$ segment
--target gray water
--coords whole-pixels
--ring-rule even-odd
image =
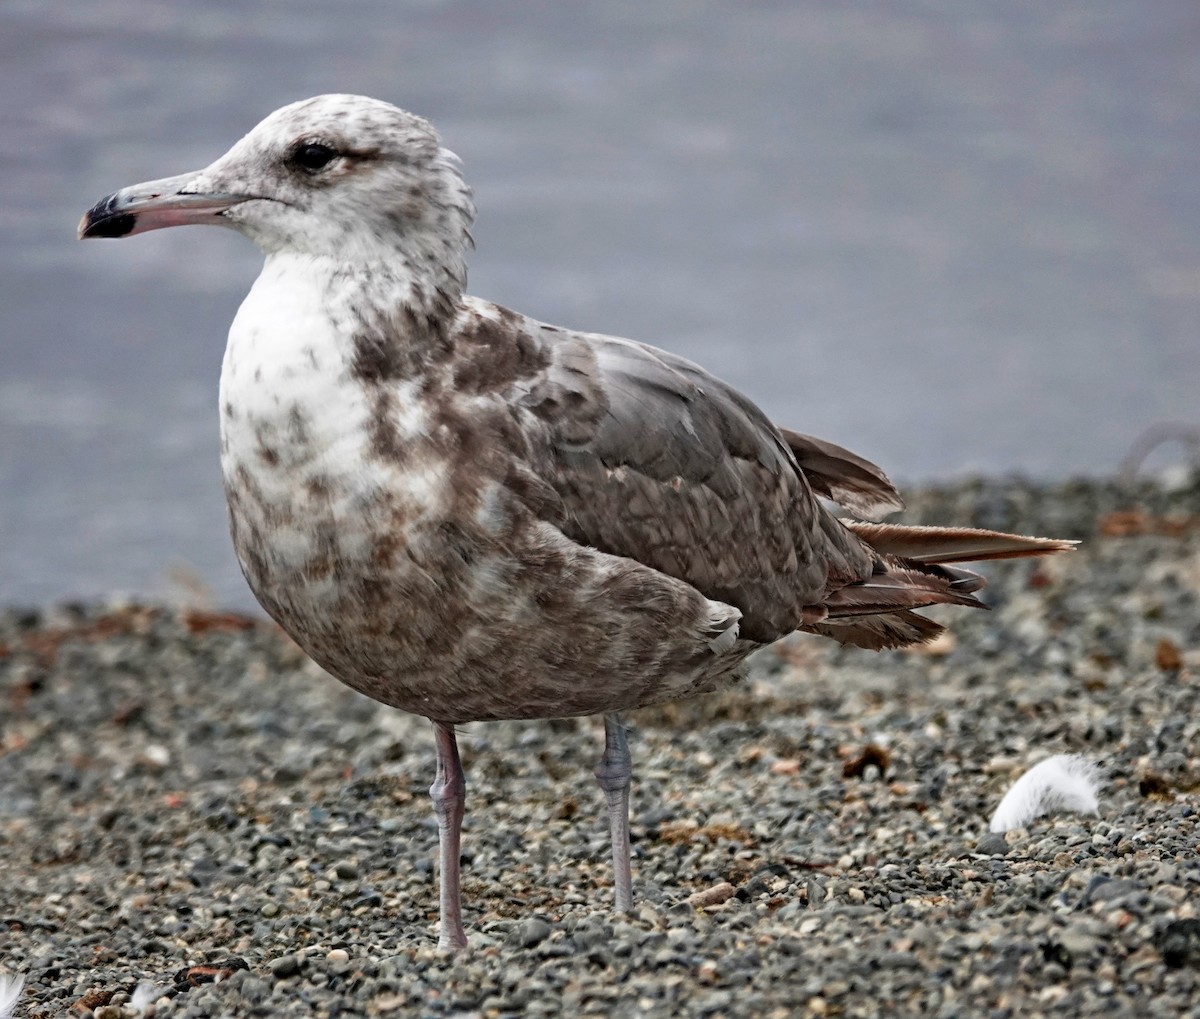
[[[69,4],[8,0],[0,9],[0,539],[0,604],[110,593],[169,594],[182,573],[208,586],[219,604],[250,603],[228,546],[217,466],[215,395],[225,330],[259,266],[257,252],[231,231],[172,230],[120,242],[75,242],[74,227],[85,207],[116,187],[205,165],[275,106],[326,90],[369,93],[429,116],[464,160],[479,203],[471,291],[555,323],[641,338],[694,358],[751,394],[780,422],[845,443],[907,480],[1014,471],[1043,476],[1110,473],[1139,434],[1158,421],[1200,422],[1195,396],[1200,378],[1200,16],[1195,0],[872,3],[664,3],[328,2],[162,4],[117,0]]]

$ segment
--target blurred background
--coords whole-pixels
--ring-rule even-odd
[[[1019,472],[1043,478],[1111,474],[1145,429],[1160,422],[1200,423],[1200,9],[1194,0],[942,2],[501,3],[494,0],[163,4],[117,0],[72,4],[8,0],[0,9],[0,577],[0,604],[206,587],[220,606],[252,604],[229,549],[217,459],[216,389],[226,329],[261,260],[234,232],[174,229],[123,242],[75,242],[75,224],[88,205],[119,186],[204,166],[276,106],[324,91],[364,92],[429,116],[463,159],[479,205],[470,291],[556,324],[626,335],[684,353],[742,388],[780,422],[852,447],[904,482]]]

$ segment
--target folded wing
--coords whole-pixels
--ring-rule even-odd
[[[645,345],[617,338],[536,328],[548,360],[544,368],[514,385],[512,399],[542,422],[550,437],[538,472],[557,492],[564,510],[562,529],[572,538],[610,553],[634,559],[695,586],[708,597],[734,605],[743,611],[742,636],[761,642],[774,640],[823,612],[818,608],[828,590],[871,575],[871,558],[862,545],[822,507],[783,436],[751,401],[689,361]]]
[[[831,498],[861,516],[878,516],[903,507],[897,489],[877,466],[838,445],[774,426],[749,399],[688,360],[631,340],[560,330],[480,301],[461,339],[488,354],[485,376],[527,425],[529,465],[539,482],[553,492],[553,520],[570,538],[614,555],[630,558],[690,584],[706,596],[742,610],[741,637],[764,644],[799,628],[874,649],[931,640],[942,628],[912,610],[938,603],[983,607],[975,595],[984,579],[952,563],[1053,553],[1070,547],[1070,543],[962,528],[925,528],[837,519],[817,497]]]

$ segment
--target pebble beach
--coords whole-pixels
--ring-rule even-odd
[[[1200,854],[1200,476],[1160,483],[973,481],[910,493],[905,522],[973,525],[1082,540],[1077,551],[1045,561],[989,564],[988,612],[930,611],[953,630],[924,649],[877,654],[797,635],[757,655],[745,683],[721,694],[632,713],[634,913],[614,917],[604,800],[591,775],[603,741],[599,719],[469,725],[459,735],[468,782],[462,882],[470,951],[458,956],[437,949],[436,829],[427,794],[434,767],[431,726],[353,693],[317,669],[272,623],[211,608],[116,603],[9,609],[0,614],[0,971],[26,978],[15,1017],[422,1016],[707,1016],[1200,1016]],[[989,833],[987,820],[1006,790],[1033,764],[1057,753],[1082,754],[1103,772],[1098,815],[1053,812],[1007,834]]]

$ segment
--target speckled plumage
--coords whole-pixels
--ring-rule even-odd
[[[737,622],[739,612],[652,568],[572,540],[566,504],[555,487],[556,438],[565,418],[552,410],[557,334],[482,302],[466,300],[444,327],[430,330],[418,356],[411,331],[393,330],[346,344],[337,309],[366,308],[389,281],[376,277],[364,287],[309,277],[293,265],[291,272],[264,274],[234,322],[222,376],[222,458],[234,545],[248,581],[265,608],[331,673],[380,701],[444,722],[589,714],[653,702],[709,687],[752,648],[743,641],[718,654],[713,641]],[[278,345],[260,325],[282,303],[303,311],[304,325],[288,329]]]
[[[238,227],[264,251],[267,263],[231,327],[221,378],[221,457],[234,546],[250,586],[267,611],[330,673],[374,698],[434,720],[438,738],[438,779],[433,789],[443,840],[443,943],[465,945],[457,904],[457,832],[464,788],[451,725],[467,721],[606,713],[608,740],[598,774],[612,810],[619,909],[628,906],[627,802],[629,756],[614,712],[713,689],[732,678],[748,653],[799,628],[875,648],[928,639],[939,627],[911,611],[937,601],[973,605],[979,577],[940,563],[1059,550],[1063,544],[980,532],[844,526],[821,504],[819,494],[866,515],[901,505],[880,469],[834,444],[777,428],[745,397],[685,359],[629,340],[559,329],[464,294],[472,203],[455,159],[426,121],[384,103],[356,96],[323,96],[278,110],[206,170],[125,189],[95,205],[80,228],[84,236],[118,236],[191,221]]]

